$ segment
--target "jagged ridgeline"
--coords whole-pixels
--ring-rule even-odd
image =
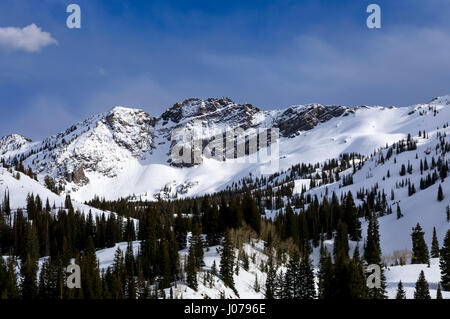
[[[6,298],[262,298],[310,299],[315,298],[408,298],[449,297],[450,222],[448,171],[450,100],[448,96],[423,104],[400,108],[390,107],[294,106],[284,110],[262,111],[248,104],[237,104],[228,99],[192,99],[177,103],[156,119],[141,110],[118,107],[74,125],[64,132],[40,142],[33,142],[16,134],[0,139],[0,192],[1,196],[0,241],[3,258],[0,264],[0,294]],[[233,128],[253,129],[277,127],[280,132],[279,171],[263,176],[260,170],[262,163],[237,163],[231,159],[220,161],[205,157],[199,165],[173,166],[169,157],[175,144],[184,142],[182,133],[175,141],[171,138],[176,129],[191,131],[199,127],[206,133],[206,141],[218,131]],[[83,274],[80,289],[70,289],[64,283],[66,265],[71,262],[78,264]],[[367,287],[365,271],[369,265],[381,268],[380,287]]]
[[[448,101],[449,97],[442,97],[427,103],[404,108],[325,106],[316,104],[293,106],[286,109],[263,111],[249,104],[238,104],[227,98],[217,99],[190,99],[177,103],[158,117],[153,117],[142,110],[118,107],[73,125],[65,131],[37,142],[18,135],[5,136],[0,141],[0,158],[6,165],[13,166],[21,165],[26,169],[31,169],[41,184],[50,184],[50,177],[59,190],[71,193],[73,197],[82,201],[89,200],[96,194],[109,199],[134,195],[153,200],[162,197],[193,196],[222,190],[248,173],[259,174],[266,163],[259,162],[236,165],[233,160],[215,161],[202,155],[199,162],[175,164],[173,158],[174,147],[190,143],[190,133],[201,132],[202,147],[219,133],[240,128],[252,134],[259,129],[278,129],[280,137],[279,161],[280,171],[300,163],[314,163],[339,157],[343,153],[369,154],[376,148],[396,142],[410,133],[414,134],[420,125],[426,130],[434,129],[446,121],[445,115],[434,116]],[[249,153],[247,139],[246,149],[244,157]]]

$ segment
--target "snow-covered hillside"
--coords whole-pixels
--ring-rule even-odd
[[[6,169],[0,167],[0,186],[1,202],[3,199],[5,194],[9,194],[10,206],[13,212],[21,208],[25,213],[26,211],[27,196],[33,194],[34,196],[38,195],[44,203],[48,199],[51,206],[57,209],[65,208],[65,196],[61,196],[54,193],[33,179],[24,174],[17,172],[11,173]],[[104,213],[106,218],[111,212],[105,212],[73,200],[72,202],[74,209],[86,214],[88,214],[90,210],[94,217]],[[21,177],[17,180],[17,173]]]
[[[249,104],[237,104],[228,99],[189,99],[170,108],[159,117],[152,117],[141,110],[118,107],[74,125],[65,131],[40,142],[32,142],[17,135],[3,138],[0,143],[0,159],[12,161],[15,156],[22,157],[24,166],[32,168],[41,183],[47,174],[59,181],[74,198],[80,201],[90,200],[96,195],[110,199],[132,196],[153,200],[158,196],[193,196],[220,190],[250,173],[259,175],[263,166],[269,166],[268,160],[252,163],[229,159],[225,161],[203,158],[201,164],[187,167],[177,167],[170,164],[170,154],[175,144],[186,138],[186,134],[175,135],[175,140],[171,140],[172,134],[179,128],[185,133],[200,130],[207,141],[218,132],[239,127],[244,129],[275,128],[280,129],[280,171],[300,162],[313,163],[336,157],[345,152],[355,152],[367,155],[377,148],[398,141],[409,133],[416,135],[419,128],[429,131],[440,127],[450,119],[450,96],[433,99],[430,103],[397,108],[393,107],[372,107],[362,106],[352,109],[342,106],[324,106],[316,104],[293,106],[284,110],[262,111]]]
[[[267,263],[268,257],[264,253],[264,243],[260,241],[249,244],[244,244],[243,248],[245,252],[249,257],[249,266],[248,271],[244,269],[241,262],[240,267],[239,274],[234,274],[234,279],[236,292],[225,286],[222,280],[217,276],[212,276],[212,279],[207,278],[207,273],[211,273],[214,261],[218,268],[220,264],[220,255],[217,250],[220,246],[215,246],[204,249],[204,259],[205,265],[201,271],[197,274],[198,286],[197,292],[189,287],[182,281],[178,282],[172,286],[172,290],[174,298],[193,299],[202,299],[206,298],[217,299],[221,298],[221,295],[228,299],[260,299],[264,297],[267,273],[260,270],[261,262]],[[390,266],[384,269],[387,287],[386,288],[388,298],[395,298],[398,283],[401,279],[408,299],[412,299],[414,294],[415,286],[421,270],[424,271],[426,279],[430,286],[430,294],[433,299],[436,298],[437,286],[440,280],[439,260],[436,258],[432,258],[429,266],[424,264],[420,264],[397,266]],[[123,242],[116,244],[114,248],[109,248],[97,251],[97,255],[101,271],[113,266],[114,256],[118,246],[124,254],[129,243]],[[140,241],[132,242],[135,255],[137,255],[140,247]],[[189,249],[180,250],[180,259],[183,260]],[[318,268],[318,255],[317,258],[313,258],[315,271],[317,274]],[[450,292],[442,291],[443,299],[450,299]],[[326,241],[325,244],[331,252],[332,250],[332,241]],[[255,292],[255,281],[257,280],[260,289]],[[170,295],[170,289],[165,289],[167,299]],[[286,271],[286,267],[280,267],[279,271]],[[355,243],[350,243],[353,248]]]
[[[396,154],[387,159],[388,149],[382,148],[376,154],[365,161],[363,166],[353,176],[353,184],[346,186],[342,186],[342,181],[337,181],[330,184],[322,185],[306,191],[305,195],[317,196],[321,202],[326,193],[330,201],[334,191],[339,199],[350,191],[353,195],[357,206],[364,202],[356,197],[359,192],[377,188],[380,193],[385,193],[387,206],[392,208],[393,214],[379,217],[382,253],[386,256],[392,256],[395,251],[411,250],[411,239],[410,234],[413,227],[419,222],[425,234],[425,238],[428,244],[431,245],[433,227],[435,227],[440,244],[450,226],[446,214],[446,207],[450,205],[450,181],[447,177],[443,183],[440,178],[433,184],[424,189],[420,189],[420,180],[426,178],[428,174],[432,175],[437,168],[428,168],[421,173],[420,162],[432,164],[433,160],[437,161],[440,156],[440,151],[436,147],[440,144],[439,133],[446,143],[450,143],[450,128],[430,124],[425,117],[416,119],[414,126],[408,127],[417,143],[417,149]],[[301,184],[309,188],[310,180],[297,180],[294,192],[301,192]],[[436,117],[442,115],[446,120],[450,120],[450,108],[446,107]],[[411,173],[406,172],[405,176],[399,176],[403,164],[406,168],[409,162],[412,168]],[[441,183],[444,195],[444,200],[438,202],[437,198],[438,188]],[[407,184],[408,180],[415,187],[416,192],[410,196]],[[363,220],[362,229],[363,241],[366,234],[367,222]],[[402,218],[398,219],[396,214],[397,204],[401,207]],[[426,129],[427,137],[417,137],[418,131]],[[353,167],[339,174],[343,176],[353,172]],[[399,130],[390,122],[394,130]]]

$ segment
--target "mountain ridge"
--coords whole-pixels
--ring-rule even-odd
[[[249,104],[238,104],[228,98],[191,98],[174,104],[158,117],[153,117],[142,109],[117,106],[107,111],[78,122],[64,131],[40,141],[34,142],[19,135],[0,138],[0,160],[10,164],[19,160],[26,167],[31,167],[42,183],[47,174],[69,191],[76,192],[91,184],[92,188],[100,188],[113,180],[119,184],[114,187],[122,197],[136,193],[155,193],[169,185],[182,189],[187,185],[201,185],[203,174],[210,169],[229,169],[228,165],[237,165],[233,168],[234,176],[222,175],[222,181],[216,184],[223,188],[225,176],[234,180],[251,172],[258,174],[262,164],[240,166],[232,159],[220,164],[202,157],[201,165],[184,165],[177,167],[171,164],[170,155],[177,143],[187,143],[186,134],[198,130],[202,132],[205,141],[211,140],[217,133],[229,129],[241,128],[253,132],[265,128],[279,128],[280,134],[282,169],[302,161],[312,162],[338,156],[341,151],[358,151],[359,147],[364,154],[386,143],[396,141],[411,132],[412,125],[401,123],[418,122],[425,117],[429,127],[436,127],[433,117],[442,120],[436,113],[450,104],[450,95],[432,99],[428,104],[418,104],[403,108],[372,106],[362,106],[351,108],[344,106],[314,104],[296,105],[283,109],[264,111]],[[137,185],[126,194],[125,185],[131,181]],[[94,195],[92,190],[79,199],[87,200]],[[153,176],[158,176],[159,182],[147,182]],[[343,123],[345,128],[340,135],[336,135]],[[309,143],[308,134],[318,143]],[[174,135],[175,130],[181,130],[182,134]],[[399,129],[391,129],[398,124]]]

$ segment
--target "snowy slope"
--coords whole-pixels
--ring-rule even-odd
[[[198,274],[198,288],[196,292],[181,281],[172,286],[174,298],[193,299],[202,299],[206,298],[219,299],[221,294],[225,294],[226,299],[257,299],[264,298],[264,294],[266,274],[259,269],[262,260],[265,264],[269,258],[263,253],[264,243],[260,241],[253,244],[244,244],[244,250],[250,257],[255,255],[255,263],[249,257],[249,269],[247,272],[240,263],[239,275],[234,274],[234,280],[237,293],[225,286],[220,278],[215,275],[212,283],[203,281],[205,274],[210,271],[214,261],[215,261],[218,271],[220,263],[220,255],[217,251],[218,246],[209,247],[204,249],[204,259],[205,265],[202,270]],[[436,298],[437,286],[440,280],[439,258],[431,259],[430,266],[422,264],[407,265],[401,266],[390,266],[384,270],[387,287],[386,289],[388,298],[395,298],[398,283],[401,279],[408,299],[412,299],[414,294],[415,284],[419,276],[421,270],[423,270],[430,287],[430,293],[433,299]],[[114,248],[109,248],[97,251],[97,256],[99,261],[100,269],[105,269],[112,266],[117,246],[121,249],[124,255],[127,248],[128,242],[117,243]],[[312,256],[314,260],[315,271],[317,275],[318,267],[318,251],[315,251]],[[141,242],[137,241],[133,243],[133,252],[137,255]],[[186,254],[187,256],[188,247],[180,252],[180,259],[182,263]],[[333,241],[327,241],[323,244],[332,252]],[[254,286],[256,277],[260,286],[260,291],[256,293]],[[441,291],[444,299],[450,299],[450,292]],[[165,289],[166,297],[169,298],[170,293],[170,289]],[[350,245],[352,251],[357,243],[351,242]],[[286,267],[281,267],[279,270],[285,271]]]
[[[4,195],[8,193],[10,198],[10,206],[13,212],[19,209],[23,209],[26,213],[27,196],[30,194],[39,195],[44,204],[45,204],[47,197],[52,208],[54,203],[57,209],[65,207],[65,196],[60,196],[50,191],[38,182],[24,174],[20,173],[20,178],[18,181],[15,176],[17,173],[12,174],[6,169],[0,167],[0,197],[3,201]],[[110,212],[104,212],[95,208],[88,206],[74,200],[72,202],[74,209],[86,214],[91,211],[94,217],[103,213],[104,213],[107,218]]]
[[[436,298],[437,289],[440,279],[439,258],[435,258],[430,260],[430,268],[426,265],[420,264],[397,266],[390,266],[385,272],[387,287],[387,294],[389,298],[395,298],[398,283],[401,279],[406,295],[406,299],[413,299],[414,295],[415,285],[421,271],[424,270],[425,277],[429,284],[429,288],[432,299]],[[450,292],[446,291],[442,291],[443,299],[450,299]]]
[[[204,284],[204,277],[206,272],[210,271],[214,261],[219,272],[220,259],[220,255],[217,251],[220,246],[209,247],[204,249],[204,259],[205,265],[202,270],[198,274],[198,288],[196,292],[190,288],[182,281],[173,286],[174,298],[193,299],[202,299],[206,297],[219,300],[221,292],[225,294],[226,298],[233,299],[259,299],[264,298],[264,294],[263,290],[265,282],[266,276],[259,268],[261,261],[267,262],[268,257],[261,252],[264,246],[264,242],[257,242],[253,248],[250,244],[244,244],[244,251],[250,256],[255,255],[255,263],[249,258],[249,268],[246,272],[241,263],[239,274],[234,276],[235,287],[238,295],[231,289],[225,286],[223,282],[218,276],[214,276],[214,280],[212,284],[208,283]],[[119,246],[124,255],[127,248],[128,242],[117,243],[114,248],[109,248],[97,251],[100,268],[105,270],[113,265],[114,255]],[[181,264],[184,258],[188,253],[188,248],[179,252]],[[141,243],[137,241],[133,243],[133,250],[136,256]],[[254,285],[256,276],[261,287],[261,291],[257,292],[254,289]],[[166,289],[167,299],[170,294],[170,289]],[[236,258],[238,253],[236,249]]]
[[[337,157],[344,152],[355,152],[368,155],[377,148],[404,138],[408,133],[417,134],[419,127],[428,131],[440,127],[450,119],[450,96],[433,99],[430,103],[398,108],[372,107],[363,106],[352,109],[341,106],[324,106],[316,104],[295,106],[282,110],[262,111],[248,104],[240,105],[228,99],[191,99],[176,104],[157,119],[141,110],[118,107],[78,123],[63,132],[39,142],[31,142],[17,135],[3,138],[0,143],[0,158],[10,162],[17,155],[25,156],[24,166],[32,168],[41,183],[46,175],[54,177],[70,191],[73,197],[81,201],[90,200],[96,195],[110,199],[135,195],[152,201],[158,195],[169,196],[193,196],[217,191],[249,174],[259,175],[262,168],[270,166],[268,160],[250,163],[248,158],[221,162],[203,157],[201,164],[190,167],[176,167],[170,164],[170,155],[175,142],[186,143],[186,132],[201,131],[203,138],[207,139],[224,130],[240,127],[254,132],[257,128],[280,128],[280,170],[301,162],[314,163]],[[175,141],[171,140],[172,134],[180,129],[181,133],[175,134]]]
[[[363,203],[355,197],[357,192],[364,188],[369,191],[377,184],[380,191],[384,190],[388,203],[392,208],[393,214],[385,216],[379,218],[382,253],[387,256],[391,256],[395,250],[411,250],[411,239],[410,234],[413,227],[418,223],[422,226],[427,244],[431,245],[433,227],[436,227],[438,240],[441,243],[450,225],[446,220],[446,207],[450,205],[450,181],[447,177],[442,184],[444,195],[444,201],[438,202],[437,197],[438,187],[441,182],[440,179],[433,185],[423,190],[419,189],[420,179],[425,177],[433,170],[426,170],[422,176],[420,170],[420,161],[426,158],[428,163],[432,163],[432,156],[437,162],[438,156],[435,151],[435,147],[439,142],[436,133],[447,134],[446,142],[450,142],[450,128],[443,129],[442,126],[434,125],[428,122],[426,116],[414,120],[407,129],[414,133],[413,138],[418,140],[417,150],[408,151],[393,156],[382,165],[377,161],[381,153],[386,157],[386,149],[382,150],[365,162],[362,168],[353,175],[353,185],[341,187],[339,182],[320,186],[307,191],[306,195],[318,196],[319,200],[323,199],[327,189],[329,200],[334,191],[339,198],[351,191],[357,205]],[[416,193],[408,197],[408,187],[396,187],[402,180],[408,179],[415,185]],[[402,163],[406,166],[409,162],[413,167],[413,172],[404,176],[399,175]],[[294,192],[300,193],[302,185],[309,186],[310,180],[297,180]],[[440,114],[446,121],[450,120],[450,107],[442,108]],[[416,133],[424,128],[427,132],[429,138],[419,138]],[[398,203],[404,216],[397,221],[396,212]],[[366,235],[367,224],[363,219],[362,224],[362,236]],[[350,169],[340,174],[341,176],[352,172],[354,170]],[[394,193],[394,200],[390,199],[392,189]],[[388,169],[390,173],[390,178],[387,178]],[[394,127],[394,132],[400,128]],[[400,124],[403,130],[404,124]],[[393,163],[395,158],[397,163]]]

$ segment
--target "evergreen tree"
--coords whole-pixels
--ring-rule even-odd
[[[253,288],[256,293],[259,293],[260,291],[260,286],[259,284],[257,275],[255,275],[255,280]]]
[[[316,294],[314,276],[314,270],[309,255],[305,254],[301,260],[299,268],[300,290],[300,299],[316,299]]]
[[[283,299],[301,299],[302,295],[301,287],[300,270],[300,257],[297,251],[295,251],[289,260],[284,278],[283,286]]]
[[[187,258],[186,272],[187,274],[187,285],[191,288],[196,291],[198,287],[197,278],[197,264],[196,260],[197,260],[194,246],[191,245],[189,249],[189,254]]]
[[[169,247],[168,242],[167,240],[163,240],[160,246],[160,258],[161,276],[160,287],[161,289],[168,288],[173,280],[171,263],[172,263],[169,252]]]
[[[17,299],[20,297],[19,293],[18,280],[16,271],[17,265],[16,257],[9,256],[6,263],[5,268],[5,275],[1,282],[4,283],[3,291],[0,291],[0,297],[10,299]]]
[[[319,294],[318,292],[319,299],[328,299],[332,297],[334,293],[333,285],[334,281],[334,267],[331,256],[326,247],[321,247],[320,256],[319,271],[318,275],[319,285]]]
[[[422,270],[416,283],[416,285],[414,295],[414,299],[431,299],[428,282],[426,281],[425,276],[423,270]]]
[[[439,253],[440,255],[439,248],[439,244],[436,233],[436,229],[434,226],[433,231],[432,243],[431,250],[431,257],[434,258],[439,258]]]
[[[39,242],[36,231],[36,224],[31,224],[33,225],[28,224],[27,229],[25,243],[24,257],[21,258],[21,268],[20,270],[22,278],[21,287],[21,294],[23,299],[33,299],[37,297],[38,292],[37,277],[38,265],[37,261],[39,256]]]
[[[273,259],[271,255],[269,258],[269,270],[268,268],[265,290],[265,298],[268,299],[275,299],[276,295],[276,289],[277,291],[276,284],[276,270],[273,264]]]
[[[438,191],[437,199],[438,201],[442,201],[444,198],[443,192],[441,184],[439,184]]]
[[[428,264],[429,262],[429,255],[428,248],[425,242],[424,237],[424,232],[422,232],[422,229],[419,223],[418,223],[414,229],[413,227],[413,231],[411,235],[412,239],[412,248],[413,254],[411,262],[413,264]]]
[[[225,235],[222,247],[220,265],[220,274],[225,285],[233,289],[234,289],[233,269],[234,267],[234,257],[235,259],[234,249],[229,231],[227,231]]]
[[[193,227],[192,236],[190,242],[190,244],[193,248],[195,255],[195,264],[197,269],[201,269],[204,265],[204,253],[203,249],[204,245],[203,243],[203,239],[201,235],[201,227],[199,223],[194,223]]]
[[[443,246],[440,252],[440,260],[441,280],[441,284],[444,291],[450,291],[450,230],[448,230],[445,237],[443,242]]]
[[[367,299],[368,295],[367,285],[364,270],[364,263],[359,253],[359,245],[357,244],[354,251],[352,260],[348,263],[349,283],[350,299]]]
[[[351,240],[355,241],[359,241],[361,238],[361,224],[358,218],[358,214],[353,198],[351,191],[349,191],[346,196],[344,200],[344,220],[348,228],[348,233]]]
[[[397,219],[399,219],[403,217],[403,215],[400,208],[399,204],[397,204]]]
[[[335,258],[337,259],[342,258],[340,259],[348,258],[349,245],[348,244],[348,237],[347,226],[345,222],[340,221],[337,226],[336,236],[335,237],[333,251]]]
[[[39,279],[38,297],[41,299],[54,299],[58,298],[57,283],[57,273],[53,263],[50,258],[42,264]]]
[[[81,283],[83,295],[85,299],[97,299],[101,298],[102,294],[101,287],[102,285],[100,276],[100,272],[98,266],[97,255],[96,257],[94,242],[90,235],[87,240],[87,247],[81,255],[80,261],[81,275]]]
[[[34,299],[38,296],[37,273],[38,268],[37,259],[33,258],[29,253],[24,261],[22,261],[20,272],[22,277],[21,285],[20,290],[21,288],[21,294],[23,299]]]
[[[369,220],[367,232],[367,237],[364,252],[364,258],[368,264],[379,264],[381,261],[381,253],[379,235],[379,227],[377,218],[375,213],[369,213]]]
[[[369,222],[367,232],[367,238],[364,253],[365,260],[368,265],[375,264],[380,266],[381,272],[381,285],[378,289],[376,287],[368,289],[368,294],[369,298],[374,299],[386,299],[386,280],[381,262],[381,251],[379,235],[379,226],[377,216],[373,213],[369,213]]]
[[[181,213],[178,213],[175,219],[174,224],[174,228],[175,234],[179,249],[183,249],[186,248],[187,238],[187,227],[185,219],[182,217]]]
[[[242,209],[243,215],[245,222],[253,228],[257,234],[259,234],[261,229],[261,216],[257,205],[255,201],[249,193],[246,193],[242,201]]]
[[[399,281],[397,289],[396,298],[397,299],[406,299],[406,294],[403,288],[403,286],[402,281]]]
[[[126,295],[128,299],[135,299],[136,297],[136,292],[135,269],[135,262],[132,242],[130,241],[127,246],[127,249],[125,255],[125,260],[126,282]]]

